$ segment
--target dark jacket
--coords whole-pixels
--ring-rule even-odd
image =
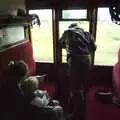
[[[60,39],[60,41],[62,48],[66,48],[67,54],[70,55],[76,55],[74,56],[79,55],[87,55],[96,50],[96,46],[92,37],[89,32],[85,32],[83,29],[79,28],[71,28],[73,29],[69,29],[65,31]]]

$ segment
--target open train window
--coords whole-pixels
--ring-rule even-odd
[[[89,22],[87,21],[63,21],[59,22],[59,37],[61,37],[64,31],[67,30],[68,26],[73,23],[78,23],[79,25],[80,27],[81,25],[81,29],[82,27],[85,31],[89,31]],[[67,55],[66,50],[64,49],[62,49],[62,62],[64,63],[68,62],[66,61]]]
[[[37,14],[39,16],[41,23],[40,28],[37,26],[33,26],[35,27],[31,28],[31,32],[32,42],[33,48],[34,58],[36,62],[42,62],[53,63],[53,32],[52,28],[53,30],[52,26],[53,28],[52,23],[52,9],[39,9],[37,10],[29,10],[29,14]]]
[[[120,26],[118,25],[117,25],[111,21],[111,17],[109,13],[109,8],[98,8],[98,15],[97,26],[96,39],[97,49],[95,53],[95,62],[94,60],[95,65],[114,65],[117,61],[117,54],[116,54],[118,50],[118,49],[120,46],[120,36],[119,32],[120,30]]]
[[[65,30],[67,30],[69,25],[73,23],[78,23],[80,27],[87,31],[89,31],[89,25],[88,14],[88,10],[86,9],[62,9],[60,13],[59,26],[59,38],[61,37]],[[64,49],[62,49],[62,62],[64,63],[68,62],[66,61],[67,55],[66,50]]]

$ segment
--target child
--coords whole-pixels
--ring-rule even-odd
[[[10,61],[8,65],[8,70],[6,76],[4,77],[1,89],[1,103],[0,101],[1,105],[0,104],[1,108],[2,112],[3,110],[3,115],[6,116],[6,119],[15,120],[19,120],[23,119],[25,115],[24,112],[25,107],[24,106],[24,98],[22,94],[21,93],[21,89],[20,91],[19,86],[21,79],[25,78],[24,77],[28,72],[28,68],[25,62],[21,60],[19,61]]]
[[[53,116],[53,118],[56,118],[60,120],[63,118],[63,112],[62,107],[58,105],[60,103],[57,101],[51,100],[47,93],[47,91],[38,90],[38,87],[39,83],[37,77],[33,76],[30,76],[27,64],[22,60],[18,60],[20,61],[10,61],[9,65],[7,66],[9,66],[9,70],[11,75],[12,81],[14,84],[14,86],[18,86],[17,89],[19,89],[21,92],[23,96],[26,100],[26,101],[32,105],[37,107],[41,109],[39,110],[42,111],[43,113],[47,113],[45,115],[51,114],[51,116]],[[44,75],[39,78],[40,80],[40,82],[44,79]],[[55,117],[52,114],[53,112],[55,115]]]
[[[49,103],[53,103],[54,102],[50,102],[50,98],[47,93],[46,91],[38,90],[38,86],[39,82],[38,83],[37,77],[33,76],[30,76],[27,64],[22,60],[18,60],[20,61],[10,61],[10,63],[8,64],[10,75],[10,81],[9,88],[7,84],[7,86],[13,95],[14,96],[10,97],[14,103],[13,103],[11,107],[15,104],[16,107],[18,105],[22,107],[24,105],[18,104],[20,103],[16,101],[22,101],[21,100],[18,96],[19,93],[19,95],[21,94],[21,98],[24,98],[27,102],[28,103],[41,109],[39,109],[40,114],[38,115],[41,115],[45,117],[47,117],[47,119],[52,120],[60,119],[61,120],[62,112],[63,112],[62,107],[55,104],[51,104],[57,106],[49,106]],[[44,76],[39,76],[42,81],[44,78]],[[19,110],[20,109],[18,107],[17,107],[16,111]],[[16,115],[16,119],[18,117],[17,113]],[[21,109],[20,110],[22,110],[23,112],[24,109],[25,108]],[[18,114],[21,112],[17,112]],[[17,95],[16,92],[18,93],[18,94]]]
[[[27,64],[22,60],[17,60],[19,61],[16,60],[14,61],[10,61],[8,65],[10,74],[13,80],[17,82],[17,83],[21,82],[22,79],[27,75],[28,75],[28,71],[29,72]]]
[[[62,120],[64,119],[63,114],[63,110],[61,106],[60,107],[59,102],[55,101],[55,102],[48,96],[47,91],[39,90],[38,87],[39,83],[37,78],[33,76],[31,76],[26,78],[25,79],[24,81],[21,85],[21,89],[23,93],[26,98],[30,103],[31,104],[40,108],[45,109],[46,109],[46,112],[49,108],[50,109],[55,112],[57,119]]]

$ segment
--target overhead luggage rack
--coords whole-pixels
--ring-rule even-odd
[[[0,28],[2,28],[10,26],[14,26],[23,25],[23,26],[36,24],[40,26],[40,21],[37,15],[33,14],[34,15],[30,15],[28,14],[27,16],[27,14],[23,16],[19,16],[7,15],[0,15]]]

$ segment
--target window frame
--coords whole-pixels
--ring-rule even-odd
[[[60,9],[59,14],[59,18],[58,25],[60,21],[64,22],[65,21],[69,21],[67,22],[72,21],[89,21],[89,31],[93,36],[95,41],[96,41],[96,37],[97,23],[97,10],[99,9],[95,8],[91,8],[87,9],[86,7],[87,13],[87,18],[85,19],[66,19],[62,18],[62,10],[76,10],[76,9],[64,9]],[[92,64],[94,64],[94,57],[95,53],[93,51],[92,56],[92,60],[91,58],[92,62],[91,60]],[[60,56],[61,58],[59,59],[61,64],[62,62],[63,64],[62,60],[62,48],[59,49],[61,49],[60,52],[61,55]],[[83,9],[81,7],[81,9],[81,10]],[[80,9],[77,9],[77,10],[80,10]],[[59,29],[59,24],[58,27]]]
[[[63,21],[89,21],[89,13],[87,8],[79,8],[77,9],[60,9],[59,16],[60,19],[58,20]],[[74,19],[70,18],[71,19],[67,18],[63,18],[62,15],[62,11],[64,10],[87,10],[87,13],[86,18],[72,18]]]
[[[77,10],[73,8],[71,9],[63,9],[55,8],[57,9],[51,8],[49,9],[52,9],[52,21],[53,27],[52,31],[53,35],[53,59],[54,57],[52,65],[53,64],[61,64],[62,62],[62,50],[60,46],[59,39],[59,21],[89,21],[89,32],[94,35],[93,36],[95,39],[93,40],[96,40],[96,33],[97,19],[97,8],[80,8],[76,9],[78,10],[82,9],[80,10],[86,9],[87,11],[87,18],[85,19],[66,19],[62,18],[62,10]],[[29,39],[32,45],[32,43],[31,32],[30,27],[29,25],[28,31],[29,35],[28,34],[29,38]],[[92,59],[92,63],[94,63],[94,54],[93,52]],[[36,10],[34,9],[27,9],[27,13],[29,13],[29,10]],[[38,63],[42,63],[44,62],[40,62]]]

